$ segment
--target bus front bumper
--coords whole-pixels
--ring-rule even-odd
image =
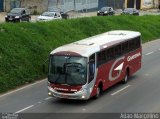
[[[87,90],[83,90],[82,92],[82,90],[74,93],[64,93],[58,92],[52,88],[48,86],[48,95],[51,96],[59,98],[70,99],[86,100],[88,100],[90,96],[89,95],[88,91]]]

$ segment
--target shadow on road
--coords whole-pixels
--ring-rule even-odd
[[[59,98],[52,100],[52,102],[50,103],[66,105],[75,106],[75,105],[78,106],[78,105],[83,106],[93,103],[96,101],[97,101],[106,96],[111,94],[112,92],[116,91],[121,88],[122,88],[130,83],[136,79],[138,79],[138,76],[136,75],[132,75],[134,76],[131,76],[126,84],[123,84],[120,82],[109,88],[103,92],[101,96],[97,99],[96,100],[93,96],[91,99],[87,100],[81,100],[67,99],[57,99]]]

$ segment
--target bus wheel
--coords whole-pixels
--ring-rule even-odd
[[[101,91],[100,86],[98,86],[97,89],[95,98],[97,98],[95,99],[99,98]]]
[[[128,79],[128,71],[127,71],[125,76],[123,80],[122,81],[123,84],[127,83]]]

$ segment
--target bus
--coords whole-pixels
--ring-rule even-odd
[[[141,68],[142,51],[141,40],[141,32],[122,30],[114,30],[88,38],[75,42],[59,47],[54,50],[50,53],[49,61],[48,82],[48,95],[59,98],[87,100],[92,97],[98,98],[102,92],[112,86],[121,81],[121,82],[126,83],[129,77]]]

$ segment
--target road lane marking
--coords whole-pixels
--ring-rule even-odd
[[[41,104],[43,102],[39,101],[38,104]]]
[[[127,86],[111,94],[112,96],[115,95],[120,92],[131,86],[132,85],[127,85]]]
[[[29,87],[40,83],[44,81],[46,81],[46,79],[44,80],[38,81],[32,84],[30,84],[21,88],[11,91],[2,95],[0,95],[0,98],[8,95],[19,91],[25,89]]]
[[[34,106],[35,105],[31,105],[27,107],[20,110],[14,113],[19,113],[24,111]]]
[[[43,100],[48,100],[52,98],[53,97],[48,97]]]
[[[149,76],[149,74],[145,74],[145,76]]]
[[[150,52],[144,55],[149,55],[155,53],[153,52],[154,51]]]

